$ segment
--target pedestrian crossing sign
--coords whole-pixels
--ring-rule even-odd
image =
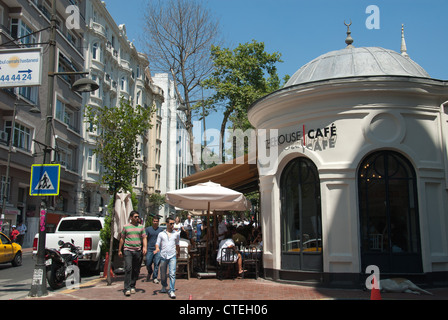
[[[60,175],[60,164],[35,164],[31,167],[30,196],[55,196],[59,195]]]

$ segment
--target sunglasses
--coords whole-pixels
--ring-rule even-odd
[[[174,223],[169,223],[169,225],[174,225]]]

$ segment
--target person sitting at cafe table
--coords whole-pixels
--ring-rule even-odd
[[[235,243],[237,247],[242,245],[245,246],[247,245],[247,241],[245,236],[242,233],[242,227],[235,228],[234,226],[230,227],[230,231],[232,232],[232,239]]]
[[[263,242],[262,240],[262,236],[261,232],[256,231],[254,234],[255,237],[253,241],[251,241],[250,245],[255,246],[262,247]]]
[[[187,232],[185,230],[181,230],[180,233],[179,245],[180,249],[180,257],[181,259],[185,259],[187,258],[191,248],[191,242],[188,237],[189,237]]]
[[[250,232],[250,234],[248,234],[247,239],[250,245],[253,241],[255,241],[256,238],[259,233],[261,233],[261,228],[259,227],[257,228],[252,228]]]
[[[230,248],[234,247],[235,249],[235,244],[233,240],[232,239],[232,235],[229,231],[224,234],[224,239],[220,242],[217,254],[217,258],[216,259],[219,264],[221,261],[221,257],[223,247],[224,248]],[[238,275],[243,275],[241,274],[247,270],[243,270],[242,265],[242,258],[240,253],[236,252],[234,256],[234,261],[235,259],[238,265]],[[222,261],[226,261],[224,256],[222,260]]]

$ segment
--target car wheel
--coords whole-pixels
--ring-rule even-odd
[[[22,254],[19,250],[19,252],[17,252],[15,256],[13,261],[11,262],[14,267],[21,266],[22,264]]]

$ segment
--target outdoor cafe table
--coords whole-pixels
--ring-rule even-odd
[[[262,248],[257,246],[258,247],[253,246],[245,247],[244,246],[241,248],[237,248],[239,252],[240,252],[243,259],[248,257],[250,253],[257,253],[256,256],[257,260],[261,260]]]

